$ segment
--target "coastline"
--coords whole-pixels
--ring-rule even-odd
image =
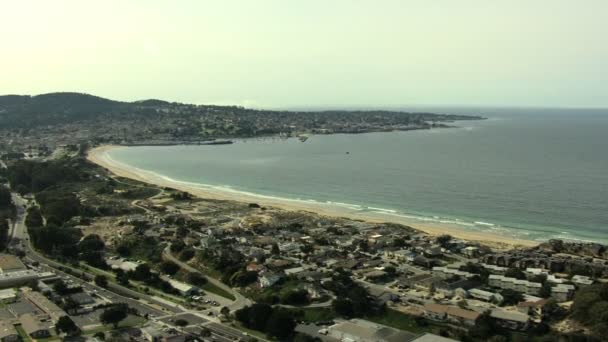
[[[116,145],[104,145],[92,149],[88,152],[87,159],[92,162],[108,170],[115,175],[159,186],[172,188],[182,191],[188,192],[197,197],[218,200],[226,200],[249,203],[257,203],[264,206],[269,206],[291,211],[305,211],[312,212],[322,215],[336,217],[343,217],[356,220],[361,220],[374,223],[387,222],[402,224],[433,236],[448,234],[460,239],[477,242],[495,248],[529,247],[538,245],[538,241],[519,239],[490,232],[469,231],[455,224],[428,222],[421,222],[417,220],[399,216],[389,216],[385,214],[373,212],[362,212],[346,207],[331,206],[324,203],[285,199],[280,199],[272,197],[232,191],[172,180],[149,171],[143,170],[117,162],[107,155],[110,150],[120,147]]]

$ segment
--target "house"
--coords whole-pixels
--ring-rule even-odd
[[[151,342],[160,341],[163,337],[164,336],[161,330],[158,328],[154,326],[148,326],[141,328],[142,335],[145,339],[147,341]]]
[[[305,271],[305,268],[303,267],[294,267],[296,268],[285,269],[284,272],[287,276],[292,275],[294,275]]]
[[[254,272],[259,273],[265,270],[266,269],[265,266],[255,263],[251,263],[247,265],[246,270],[249,272]]]
[[[551,297],[555,299],[556,301],[561,302],[569,301],[573,297],[575,289],[575,285],[565,284],[557,284],[556,286],[551,288]]]
[[[281,279],[280,275],[272,273],[266,273],[260,277],[259,278],[260,287],[265,288],[273,286],[276,283]]]
[[[490,316],[496,320],[497,324],[505,328],[513,330],[526,330],[529,326],[530,321],[530,317],[526,314],[516,311],[509,311],[501,309],[496,308],[496,309],[491,310]]]
[[[44,321],[36,316],[29,314],[24,314],[19,317],[19,321],[23,329],[26,333],[29,336],[36,339],[50,337],[50,325],[51,325],[49,321]]]
[[[387,273],[385,271],[379,270],[374,270],[365,273],[364,276],[365,279],[370,281],[375,280],[386,277]]]
[[[463,324],[469,326],[474,326],[476,321],[480,315],[478,312],[467,310],[457,307],[449,306],[446,313],[447,315],[447,319],[449,322],[461,325]]]
[[[435,262],[434,260],[426,258],[427,257],[421,256],[419,255],[414,258],[413,263],[416,265],[421,266],[426,268],[430,268],[434,266]]]
[[[35,306],[49,316],[52,320],[56,322],[60,317],[67,315],[66,312],[39,292],[31,290],[30,288],[21,288],[24,297]]]
[[[593,280],[590,277],[586,276],[579,275],[575,275],[571,278],[572,284],[573,282],[576,286],[581,287],[587,286],[593,284]]]
[[[446,267],[437,267],[437,266],[432,268],[432,274],[435,276],[445,279],[452,278],[456,276],[462,278],[466,279],[471,278],[477,274],[470,273],[468,272],[460,271],[457,269],[453,269]]]
[[[484,301],[499,304],[504,300],[503,296],[497,293],[495,293],[478,289],[471,289],[468,291],[468,295],[473,298]]]
[[[545,305],[548,301],[547,299],[542,299],[534,301],[524,301],[517,304],[517,309],[520,313],[529,315],[534,321],[538,323],[541,321],[543,313],[543,309]]]
[[[527,281],[514,278],[491,274],[488,278],[488,285],[492,287],[503,289],[507,289],[522,293],[533,295],[538,295],[542,286],[541,283]]]
[[[475,246],[467,246],[461,250],[462,254],[470,258],[474,258],[478,256],[479,254],[479,248]]]
[[[195,295],[199,293],[199,288],[195,286],[174,280],[175,279],[169,279],[168,281],[171,286],[179,291],[181,295],[186,296],[190,296]]]
[[[0,254],[0,273],[7,273],[26,270],[25,266],[18,257],[8,254]]]
[[[13,322],[6,321],[2,320],[4,321],[0,321],[0,341],[3,342],[17,342],[21,340],[21,339],[17,331],[12,323]]]
[[[429,333],[424,333],[424,334],[410,341],[411,342],[456,342],[457,340],[452,339],[433,334]]]
[[[0,272],[0,289],[5,288],[9,288],[24,285],[36,280],[38,278],[38,274],[31,270],[17,270],[19,271],[4,272]]]
[[[13,289],[3,289],[5,290],[0,290],[0,303],[11,303],[15,301],[16,299],[16,291]]]
[[[446,321],[457,324],[462,324],[470,326],[473,326],[480,315],[479,313],[474,311],[463,309],[458,307],[439,304],[433,303],[428,303],[424,305],[424,316],[428,319],[441,322]]]
[[[425,317],[431,320],[438,321],[445,321],[447,317],[447,311],[448,307],[444,305],[433,303],[428,303],[424,305],[424,317]]]
[[[442,255],[443,254],[442,250],[440,246],[432,246],[428,248],[427,247],[424,251],[424,254],[428,257],[437,257]]]

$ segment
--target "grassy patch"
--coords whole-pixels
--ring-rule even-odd
[[[321,308],[313,308],[291,309],[296,314],[298,318],[306,322],[313,322],[311,323],[322,321],[334,320],[337,316],[334,311],[330,308],[325,308],[319,307]]]
[[[21,325],[16,325],[15,328],[18,333],[23,341],[28,342],[28,341],[32,341],[31,338],[30,338],[22,327]]]
[[[215,294],[234,301],[236,298],[229,292],[228,292],[221,288],[207,281],[201,288],[203,290],[207,292],[213,293]]]
[[[408,315],[404,313],[391,309],[387,309],[383,315],[377,316],[367,317],[366,319],[374,322],[392,327],[397,329],[404,330],[416,333],[433,332],[437,328],[430,324],[426,326],[422,326],[417,324],[414,316]]]

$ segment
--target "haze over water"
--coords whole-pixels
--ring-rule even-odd
[[[295,139],[254,139],[237,141],[234,145],[212,146],[128,147],[111,150],[109,155],[119,162],[166,176],[175,180],[223,187],[270,196],[326,202],[330,205],[346,205],[361,210],[385,212],[388,221],[392,215],[417,216],[420,220],[455,222],[467,229],[492,231],[531,240],[559,238],[608,242],[608,110],[478,109],[443,110],[450,113],[480,114],[490,118],[484,121],[456,122],[462,128],[352,135],[315,135],[303,143]]]

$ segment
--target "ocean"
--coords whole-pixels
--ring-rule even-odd
[[[608,243],[608,110],[558,109],[539,109],[439,108],[436,112],[486,116],[488,120],[455,122],[459,128],[346,135],[313,135],[305,143],[295,139],[266,138],[238,140],[233,145],[126,147],[109,150],[109,156],[114,160],[176,180],[275,197],[319,202],[357,210],[384,213],[389,220],[391,216],[402,216],[422,221],[456,224],[466,229],[492,232],[522,239],[541,241],[553,238]]]

